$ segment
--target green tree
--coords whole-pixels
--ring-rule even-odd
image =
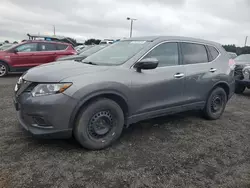
[[[229,44],[231,45],[223,45],[224,49],[228,52],[233,52],[237,54],[237,55],[246,54],[250,54],[250,46],[242,47],[238,47],[234,44]]]
[[[85,45],[99,44],[101,40],[99,39],[89,39],[85,41]]]

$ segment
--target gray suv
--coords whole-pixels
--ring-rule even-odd
[[[227,53],[219,44],[203,40],[183,37],[141,37],[122,40],[113,44],[79,62],[65,61],[51,63],[32,68],[22,75],[15,87],[15,96],[14,101],[20,123],[23,127],[34,135],[52,138],[67,138],[74,136],[83,147],[90,149],[101,149],[108,146],[120,137],[123,128],[133,123],[143,120],[189,110],[201,110],[206,118],[212,120],[217,119],[222,115],[227,102],[234,92],[234,72]]]

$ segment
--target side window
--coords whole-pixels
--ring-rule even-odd
[[[64,44],[56,44],[57,48],[57,50],[65,50],[68,46]]]
[[[40,43],[39,51],[56,51],[57,50],[55,44],[51,43]]]
[[[148,53],[144,58],[156,58],[159,62],[158,67],[170,66],[177,65],[178,65],[179,61],[178,60],[178,44],[176,43],[165,43],[161,44]]]
[[[19,46],[15,49],[19,52],[32,52],[37,51],[37,43],[27,43],[25,44],[24,44],[20,46]]]
[[[208,62],[208,58],[207,51],[204,45],[191,43],[182,43],[182,47],[183,63],[186,64],[192,64],[203,63]]]
[[[218,50],[214,47],[210,46],[207,46],[209,51],[210,51],[211,57],[213,59],[209,60],[212,61],[217,58],[219,54]]]

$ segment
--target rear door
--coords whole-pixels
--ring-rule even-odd
[[[10,54],[11,61],[14,68],[26,68],[35,66],[34,58],[33,58],[35,53],[36,53],[38,49],[37,50],[38,44],[35,42],[31,42],[33,43],[26,43],[16,47]]]
[[[69,55],[72,55],[77,53],[73,53],[74,49],[68,45],[67,44],[63,44],[57,43],[56,46],[57,50],[56,53],[56,57],[55,57],[56,59],[62,57]]]
[[[186,74],[185,81],[185,85],[184,94],[187,103],[193,103],[205,101],[207,97],[208,92],[212,89],[213,85],[216,81],[215,79],[217,75],[216,65],[213,60],[216,59],[219,53],[215,47],[211,47],[211,50],[213,50],[213,57],[211,54],[207,46],[203,44],[183,42],[181,45],[181,49],[183,62],[185,69]]]
[[[53,43],[39,42],[38,45],[38,53],[34,54],[34,61],[36,62],[36,66],[37,65],[48,63],[55,61],[56,55],[56,50],[57,52],[56,45]]]

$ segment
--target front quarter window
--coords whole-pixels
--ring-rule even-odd
[[[18,52],[32,52],[37,51],[37,43],[27,43],[29,44],[24,44],[17,47],[16,48],[15,50]]]

